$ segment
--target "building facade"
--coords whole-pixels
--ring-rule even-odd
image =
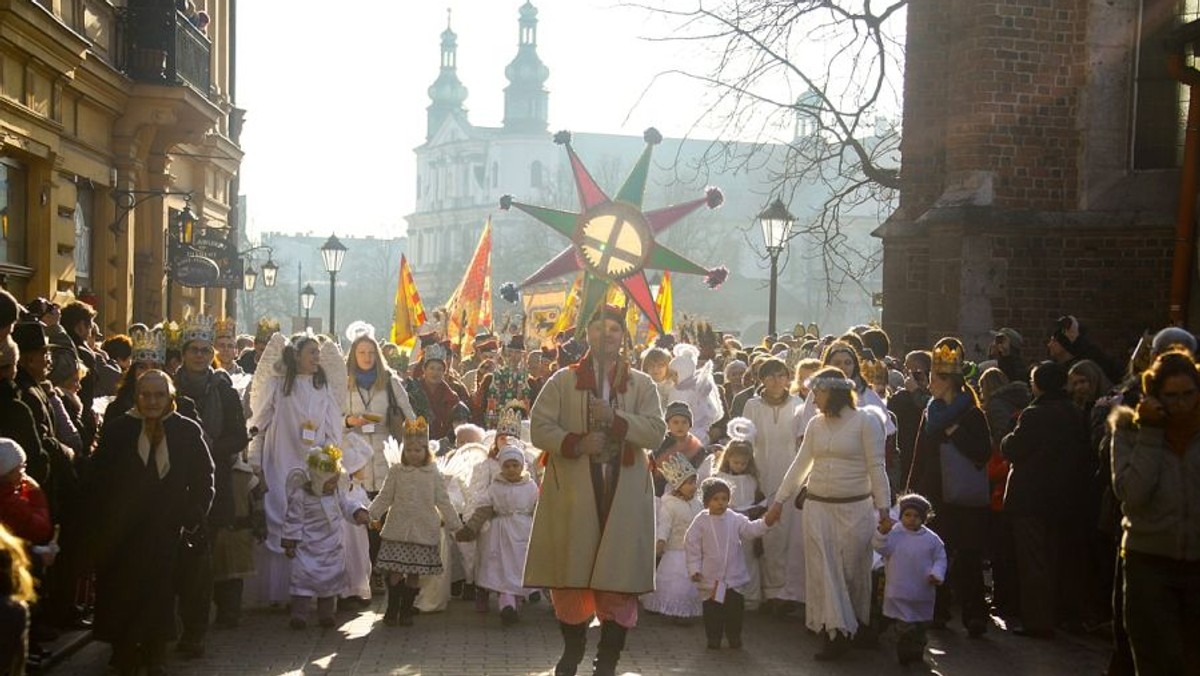
[[[1171,0],[1105,0],[910,3],[909,4],[900,206],[879,232],[884,242],[884,324],[898,348],[927,348],[942,335],[961,335],[975,356],[986,354],[991,328],[1015,327],[1026,338],[1026,356],[1038,357],[1058,315],[1074,314],[1115,357],[1137,340],[1143,329],[1166,325],[1187,91],[1167,73],[1163,40],[1172,28],[1195,17],[1196,3]],[[1192,287],[1197,286],[1194,265],[1189,271]]]
[[[504,120],[498,128],[472,125],[466,109],[467,89],[457,76],[457,35],[448,27],[441,37],[440,73],[429,90],[426,143],[416,149],[417,173],[415,212],[407,216],[410,258],[416,282],[430,310],[445,302],[459,282],[487,218],[493,223],[493,291],[508,281],[521,282],[570,243],[523,213],[499,211],[499,197],[510,193],[522,202],[574,210],[579,204],[565,151],[551,141],[549,94],[546,85],[551,72],[537,54],[538,10],[528,1],[518,10],[518,52],[505,69]],[[722,189],[726,202],[718,210],[694,212],[659,238],[669,247],[710,268],[723,264],[732,271],[728,283],[716,292],[707,289],[700,278],[681,275],[674,278],[676,321],[685,313],[720,319],[720,328],[760,336],[766,332],[768,266],[762,255],[763,241],[756,217],[778,192],[776,181],[787,145],[768,148],[732,145],[701,139],[665,138],[656,149],[643,206],[648,210],[699,198],[710,184]],[[788,328],[799,321],[845,326],[879,317],[868,290],[849,292],[832,305],[827,300],[818,245],[801,237],[793,241],[780,278],[778,326]],[[594,133],[572,128],[572,145],[603,189],[614,195],[645,146],[643,137]],[[844,215],[843,232],[855,233],[845,245],[876,252],[879,245],[868,234],[880,223],[878,205],[865,205]],[[827,196],[816,184],[788,187],[792,213],[803,214]],[[505,314],[520,310],[495,299],[494,322],[502,327]],[[747,170],[738,160],[752,152],[760,153],[756,166]],[[878,278],[861,280],[867,289],[878,290]],[[725,159],[714,163],[713,150],[720,146]]]
[[[159,322],[169,304],[175,317],[197,312],[225,314],[226,291],[171,285],[172,299],[166,299],[169,230],[187,206],[197,217],[197,225],[235,248],[236,215],[230,214],[242,152],[237,143],[243,113],[234,106],[235,0],[192,0],[196,12],[180,12],[172,0],[0,0],[0,267],[4,286],[20,299],[85,297],[95,302],[104,332],[123,331],[131,321]]]

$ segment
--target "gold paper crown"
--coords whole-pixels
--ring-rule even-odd
[[[690,477],[696,475],[696,470],[691,463],[682,454],[674,453],[658,466],[659,471],[670,485],[673,490],[678,488]]]
[[[165,361],[165,346],[162,334],[156,331],[136,330],[130,335],[132,342],[132,353],[131,358],[134,363],[162,365]]]
[[[496,429],[497,435],[505,434],[514,437],[520,437],[521,431],[521,417],[520,413],[509,405],[507,405],[500,413]]]
[[[255,341],[264,343],[268,342],[274,334],[280,332],[280,323],[276,320],[264,317],[258,320],[256,328]]]
[[[214,328],[214,334],[216,338],[225,337],[234,337],[236,334],[236,322],[231,316],[215,321]]]
[[[215,337],[215,319],[209,315],[196,315],[185,321],[183,325],[180,340],[180,346],[193,341],[201,341],[212,342]]]
[[[948,344],[944,344],[932,350],[932,372],[940,374],[962,374],[963,368],[963,355],[961,351]]]
[[[450,354],[446,347],[439,343],[435,344],[423,349],[422,362],[436,361],[449,362]]]
[[[181,345],[182,328],[176,322],[172,321],[163,324],[161,328],[161,334],[165,345],[165,349],[179,349]]]
[[[423,416],[419,416],[412,420],[406,420],[404,423],[404,436],[407,437],[413,436],[428,437],[429,431],[428,423]]]
[[[864,378],[868,383],[877,384],[881,383],[886,384],[888,381],[888,366],[881,360],[866,360],[861,365],[862,374]]]
[[[308,469],[328,474],[341,474],[343,470],[341,463],[342,453],[341,449],[331,443],[321,447],[313,447],[307,457],[306,462]]]

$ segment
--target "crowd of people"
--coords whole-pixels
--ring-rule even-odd
[[[756,648],[742,630],[746,610],[798,618],[822,641],[816,659],[837,661],[852,649],[890,641],[901,664],[923,659],[928,632],[949,629],[953,617],[972,638],[1001,629],[1037,642],[1063,632],[1111,634],[1110,676],[1200,673],[1200,381],[1194,336],[1176,327],[1145,335],[1123,367],[1091,342],[1077,319],[1068,315],[1052,325],[1043,355],[1012,328],[998,328],[987,360],[972,362],[956,337],[898,356],[881,328],[861,325],[830,336],[811,326],[751,343],[700,324],[635,347],[622,309],[603,307],[551,343],[527,349],[524,335],[481,334],[453,342],[426,326],[411,351],[377,338],[369,324],[353,323],[343,341],[303,332],[287,338],[271,320],[260,320],[255,335],[237,335],[232,322],[201,315],[104,338],[87,303],[19,302],[0,291],[0,581],[0,673],[20,674],[46,657],[42,645],[64,629],[90,626],[96,638],[110,643],[116,672],[163,674],[168,644],[186,658],[204,659],[209,629],[236,629],[247,606],[278,606],[292,630],[334,626],[336,612],[365,610],[382,594],[382,627],[406,627],[457,599],[498,615],[501,628],[522,621],[527,604],[550,602],[564,642],[555,674],[575,675],[587,652],[588,626],[600,620],[593,673],[613,674],[641,610],[687,627],[699,622],[710,650]]]

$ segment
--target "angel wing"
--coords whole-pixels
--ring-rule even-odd
[[[348,384],[346,364],[345,360],[335,340],[321,341],[319,357],[320,364],[326,375],[329,388],[340,410],[346,412],[348,405]]]
[[[259,360],[252,378],[250,386],[250,411],[255,413],[261,410],[270,395],[270,382],[272,378],[283,375],[276,370],[283,366],[282,357],[287,341],[283,335],[278,332],[272,335]]]
[[[487,446],[477,443],[469,443],[438,459],[438,466],[447,484],[447,489],[452,502],[459,513],[464,513],[470,500],[469,487],[476,467],[486,461],[488,452]]]

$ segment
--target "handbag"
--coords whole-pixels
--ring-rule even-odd
[[[390,436],[398,441],[404,438],[404,423],[406,419],[403,409],[399,406],[393,390],[393,381],[389,379],[386,390],[388,398],[387,419],[387,424]]]
[[[986,465],[979,467],[960,452],[953,442],[947,441],[940,444],[940,465],[942,476],[942,497],[945,504],[969,507],[987,507],[990,503],[990,487],[986,469]]]

